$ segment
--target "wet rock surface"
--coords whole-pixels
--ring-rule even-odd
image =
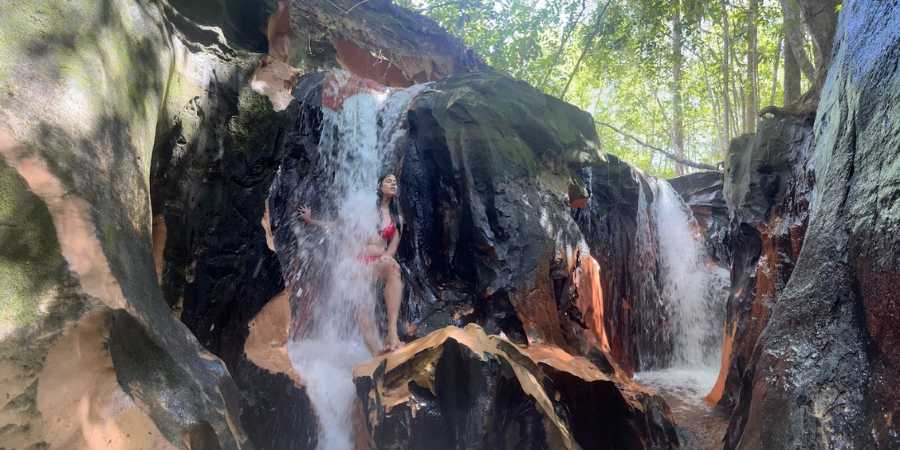
[[[665,404],[618,375],[604,373],[586,359],[572,356],[553,346],[532,346],[525,350],[500,337],[487,335],[475,324],[464,328],[448,327],[409,344],[402,350],[357,368],[354,376],[370,430],[378,447],[387,449],[450,448],[510,449],[514,448],[607,449],[677,448],[678,442]]]
[[[770,118],[761,120],[757,135],[741,137],[732,142],[726,162],[725,186],[724,191],[731,215],[727,238],[731,254],[731,290],[726,309],[722,368],[716,386],[707,400],[727,412],[731,411],[753,368],[752,357],[757,340],[768,322],[772,309],[790,277],[799,256],[809,217],[809,206],[815,183],[811,118]]]
[[[900,92],[900,74],[896,64],[900,38],[900,22],[891,5],[865,1],[856,1],[843,4],[835,45],[834,57],[816,117],[814,157],[816,176],[815,197],[810,207],[808,228],[792,274],[772,307],[769,319],[752,354],[728,432],[726,448],[896,448],[900,443],[895,415],[898,407],[898,351],[895,327],[884,326],[898,321],[898,301],[897,202],[897,153],[899,132],[895,120]]]
[[[667,180],[691,209],[693,216],[701,227],[709,255],[720,264],[725,267],[731,267],[731,253],[728,240],[729,224],[729,208],[724,196],[724,177],[722,172],[699,172]]]
[[[387,158],[383,173],[399,171],[404,235],[398,256],[407,286],[400,319],[406,340],[428,336],[450,325],[476,324],[515,343],[560,348],[563,354],[582,355],[586,362],[623,381],[632,369],[638,359],[621,342],[638,348],[632,337],[641,320],[665,314],[657,292],[642,276],[657,271],[651,220],[652,190],[648,180],[619,159],[600,160],[589,116],[507,78],[488,73],[463,75],[430,85],[413,100],[406,121],[407,132],[395,142],[395,154]],[[300,225],[293,212],[300,203],[309,206],[327,221],[334,209],[334,193],[321,190],[334,176],[318,149],[323,119],[322,107],[340,107],[342,100],[360,92],[382,92],[384,87],[366,79],[352,78],[333,85],[344,76],[324,73],[302,77],[296,91],[300,112],[286,140],[285,155],[269,196],[274,243],[285,271],[290,289],[297,328],[307,327],[323,274],[318,272],[327,262],[325,240],[334,238],[323,228]],[[671,426],[618,409],[603,416],[612,424],[604,431],[589,427],[590,418],[581,418],[592,405],[581,397],[602,401],[604,395],[628,396],[632,387],[616,383],[565,393],[569,375],[547,368],[549,378],[559,377],[560,395],[570,395],[572,425],[580,429],[587,446],[608,445],[620,428],[641,437],[617,443],[625,448],[665,448]],[[390,426],[394,437],[375,436],[375,442],[388,448],[407,448],[429,442],[479,441],[474,430],[459,429],[447,440],[429,438],[438,422],[426,425],[397,422]],[[664,408],[664,403],[638,396],[634,408],[649,412]],[[514,395],[490,383],[479,395]],[[664,355],[665,348],[648,340],[647,355]],[[500,446],[514,446],[513,436],[491,436]],[[478,384],[458,374],[453,380],[442,378],[440,383]],[[582,209],[570,209],[573,198],[583,200],[590,194]],[[482,379],[489,375],[473,368],[469,376]],[[530,111],[546,112],[542,122],[532,118]],[[639,301],[625,306],[624,291]],[[534,426],[524,423],[511,426],[535,431]],[[658,339],[668,339],[667,329],[661,328]],[[634,257],[635,247],[646,251]]]
[[[572,210],[572,215],[584,236],[592,256],[599,262],[607,338],[610,344],[612,358],[628,373],[648,368],[668,365],[672,352],[671,328],[659,288],[659,259],[657,253],[656,233],[651,219],[653,194],[649,179],[618,158],[607,154],[608,163],[591,166],[582,170],[581,175],[589,197],[585,208]]]
[[[150,185],[155,221],[165,223],[166,237],[162,243],[161,284],[166,299],[173,311],[205,347],[224,361],[240,393],[241,420],[252,442],[260,448],[287,449],[309,448],[315,434],[315,420],[304,392],[293,374],[272,369],[284,367],[285,360],[274,364],[257,364],[245,350],[252,322],[284,288],[278,259],[267,246],[265,231],[261,224],[267,192],[283,151],[286,131],[292,117],[290,111],[276,113],[267,99],[253,92],[247,85],[259,56],[247,55],[242,59],[210,61],[206,70],[217,75],[204,80],[203,95],[182,97],[183,104],[172,101],[172,126],[159,137],[154,154]],[[264,335],[277,335],[278,330],[258,330]],[[278,326],[264,319],[259,326]],[[270,349],[276,352],[283,342]]]

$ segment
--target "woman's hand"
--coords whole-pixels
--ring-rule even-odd
[[[303,221],[308,224],[313,221],[311,213],[311,209],[308,207],[303,205],[299,205],[296,213],[297,217]]]

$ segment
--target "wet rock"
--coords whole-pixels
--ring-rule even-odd
[[[406,273],[407,289],[402,314],[408,337],[421,336],[450,324],[480,323],[493,332],[503,332],[513,340],[554,343],[582,355],[599,348],[603,333],[579,309],[573,275],[582,253],[589,259],[581,234],[568,212],[569,187],[575,173],[572,168],[603,160],[589,115],[508,78],[488,73],[453,77],[433,85],[414,100],[409,112],[406,137],[401,139],[385,170],[400,171],[401,207],[406,224],[398,258]],[[316,258],[325,258],[319,245],[308,245],[298,252],[292,211],[302,202],[317,211],[332,211],[332,193],[318,191],[334,176],[317,163],[322,105],[338,108],[340,99],[358,91],[383,89],[369,80],[351,79],[341,86],[327,88],[336,78],[323,74],[303,77],[296,92],[303,104],[270,198],[273,229],[282,264],[296,275],[301,263],[307,264],[306,279],[316,279]],[[304,298],[315,298],[315,287],[305,282],[301,291]],[[303,238],[303,242],[315,244],[326,236]],[[602,314],[600,307],[588,313]],[[318,233],[302,226],[303,232]]]
[[[726,448],[897,448],[900,444],[900,433],[895,416],[900,402],[895,382],[900,377],[897,328],[885,326],[900,318],[897,207],[899,173],[896,168],[899,131],[895,120],[900,93],[900,71],[897,64],[900,41],[900,20],[893,5],[864,1],[843,3],[833,59],[816,117],[814,156],[817,182],[806,235],[792,274],[771,310],[771,316],[750,361],[750,373],[745,382],[729,429]]]
[[[724,182],[724,175],[719,172],[698,172],[667,180],[691,209],[694,217],[702,229],[709,255],[725,267],[730,267],[731,261],[731,252],[728,244],[729,218],[728,207],[723,194]]]
[[[608,163],[594,165],[582,170],[580,174],[588,188],[590,198],[585,208],[572,210],[572,214],[600,268],[601,287],[604,294],[605,328],[612,358],[628,373],[647,368],[667,366],[672,353],[671,325],[659,289],[659,262],[654,224],[651,220],[653,193],[649,179],[618,158],[607,155]]]
[[[388,86],[404,86],[441,79],[451,75],[482,70],[491,70],[470,49],[431,20],[385,0],[362,2],[350,0],[302,0],[291,2],[295,12],[293,16],[301,41],[318,43],[319,47],[326,48],[341,68]]]
[[[418,336],[449,324],[480,323],[492,332],[503,332],[512,339],[556,344],[580,353],[578,339],[563,335],[563,323],[570,320],[571,276],[581,251],[586,253],[580,231],[568,213],[570,180],[576,176],[573,168],[602,161],[591,119],[586,113],[541,93],[520,82],[494,74],[474,74],[450,78],[435,84],[416,99],[409,112],[409,142],[404,149],[400,179],[401,203],[409,225],[399,253],[410,270],[410,297],[405,303],[408,316],[418,327]]]
[[[297,375],[292,373],[284,352],[283,343],[264,351],[278,331],[268,313],[282,306],[269,302],[285,289],[278,259],[267,243],[266,230],[261,221],[265,214],[265,200],[284,148],[286,131],[293,118],[291,111],[275,112],[270,102],[246,86],[260,56],[256,54],[224,61],[202,52],[185,54],[183,66],[175,73],[178,90],[168,99],[172,125],[160,133],[154,153],[150,183],[153,210],[166,225],[167,234],[163,246],[162,287],[167,302],[205,348],[223,360],[240,393],[241,420],[252,442],[260,448],[301,449],[314,447],[315,419]],[[266,329],[252,328],[254,319]],[[270,341],[259,342],[265,335]]]
[[[378,448],[391,449],[448,448],[517,449],[521,448],[588,449],[614,449],[677,448],[678,444],[667,407],[655,397],[615,375],[605,374],[584,358],[574,357],[553,346],[535,346],[523,349],[498,336],[487,336],[479,326],[469,325],[462,329],[450,327],[435,332],[388,356],[357,368],[354,377],[370,431]]]
[[[707,401],[725,411],[731,411],[753,368],[751,362],[755,345],[770,316],[771,310],[791,275],[798,258],[806,229],[815,180],[811,121],[801,118],[782,117],[761,119],[757,135],[747,135],[733,141],[726,161],[725,192],[731,217],[727,241],[731,254],[731,291],[726,308],[726,318],[723,330],[723,360],[717,384]]]

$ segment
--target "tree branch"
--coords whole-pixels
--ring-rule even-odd
[[[672,160],[687,166],[698,169],[715,171],[719,171],[719,169],[712,165],[696,162],[680,157],[669,151],[655,146],[645,142],[637,137],[626,132],[610,124],[598,121],[595,121],[596,124],[606,127],[646,148],[648,148],[657,152]]]
[[[594,27],[590,34],[585,41],[581,54],[574,67],[559,97],[560,100],[565,101],[565,97],[574,78],[580,67],[580,66],[586,55],[591,49],[597,34],[599,33],[605,14],[606,10],[611,2],[611,0],[608,0],[602,9],[598,13]]]

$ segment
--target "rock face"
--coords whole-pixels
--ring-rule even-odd
[[[357,368],[354,375],[369,429],[378,448],[385,449],[582,449],[616,449],[677,448],[678,442],[665,405],[658,399],[612,373],[604,373],[586,359],[572,356],[555,347],[537,345],[523,349],[502,338],[486,335],[480,327],[471,324],[462,329],[450,327],[436,331],[410,344],[400,351]]]
[[[659,291],[659,262],[654,224],[651,219],[653,194],[650,180],[626,163],[608,154],[608,163],[587,168],[581,174],[590,197],[585,208],[573,210],[572,214],[576,221],[601,269],[599,274],[602,288],[606,330],[613,358],[628,374],[644,368],[665,366],[673,352],[667,313]]]
[[[572,168],[602,161],[589,115],[510,79],[489,73],[452,77],[437,83],[413,101],[408,116],[408,131],[404,142],[397,143],[394,170],[400,169],[401,205],[406,227],[398,257],[407,272],[408,289],[403,314],[410,336],[421,336],[450,324],[480,323],[493,333],[504,333],[515,341],[553,343],[581,355],[598,348],[603,334],[581,322],[593,321],[578,310],[573,275],[581,257],[589,258],[579,230],[568,213],[569,186],[577,182]],[[305,77],[297,91],[303,106],[270,200],[276,242],[283,242],[282,263],[296,273],[300,257],[295,252],[292,210],[305,194],[315,210],[323,210],[322,196],[305,191],[326,185],[331,173],[310,170],[321,166],[316,163],[324,76]],[[517,123],[498,119],[511,114],[523,119]],[[547,114],[542,123],[530,112],[539,110]],[[544,218],[536,221],[530,211],[538,211]],[[316,256],[316,248],[309,248],[307,258]]]
[[[199,48],[211,58],[225,57],[215,35],[203,43],[186,40],[183,28],[168,29],[173,11],[162,5],[119,1],[100,2],[53,2],[49,5],[21,4],[3,15],[0,40],[0,83],[4,91],[0,103],[0,193],[4,225],[0,226],[0,285],[11,288],[0,309],[0,358],[3,412],[0,440],[6,448],[85,447],[137,448],[145,445],[232,449],[250,446],[238,419],[240,396],[222,361],[206,351],[184,325],[172,316],[157,283],[151,242],[150,167],[157,128],[166,128],[168,101],[185,101],[200,79],[213,73],[200,70],[186,72],[176,64],[191,53],[188,47]],[[96,377],[92,388],[78,389],[91,377]],[[82,353],[69,351],[80,342]]]
[[[891,4],[853,0],[842,5],[833,61],[815,120],[814,162],[817,180],[805,238],[789,280],[776,300],[752,356],[728,434],[726,448],[897,448],[900,444],[896,415],[900,401],[895,381],[900,378],[900,357],[896,324],[900,315],[900,262],[898,258],[898,189],[897,150],[900,146],[900,130],[895,120],[900,92],[900,73],[897,63],[900,40],[900,18]]]
[[[476,324],[489,333],[530,348],[551,347],[604,369],[615,380],[622,380],[639,365],[631,348],[646,350],[646,354],[663,355],[666,348],[650,339],[643,349],[632,335],[640,322],[666,314],[653,284],[641,277],[656,272],[655,237],[649,217],[652,192],[650,181],[621,161],[600,157],[590,116],[510,79],[490,72],[458,75],[429,85],[412,100],[404,126],[408,130],[393,142],[395,154],[387,158],[387,171],[399,172],[404,232],[398,257],[407,287],[400,320],[407,339],[425,337],[450,325]],[[318,293],[328,236],[317,227],[300,226],[293,211],[302,203],[326,216],[334,206],[334,193],[325,191],[337,168],[322,163],[318,146],[324,118],[322,108],[339,109],[344,99],[361,92],[383,92],[384,88],[373,81],[349,75],[321,73],[302,78],[296,90],[299,112],[287,139],[285,155],[269,197],[275,246],[285,272],[296,315],[303,323]],[[650,414],[638,417],[619,409],[604,418],[613,424],[605,431],[592,429],[581,395],[628,397],[624,384],[570,391],[566,373],[547,368],[549,378],[560,377],[559,395],[571,395],[569,408],[581,411],[553,429],[579,428],[586,448],[649,448],[673,445],[647,420],[663,407],[658,401],[635,397],[632,406]],[[406,422],[392,423],[388,436],[373,428],[376,443],[384,448],[410,448],[429,442],[430,426]],[[482,442],[477,428],[460,429],[448,442]],[[541,431],[536,441],[569,446],[562,431]],[[474,372],[436,381],[442,390],[467,377],[488,377]],[[487,436],[485,445],[516,446],[512,436]],[[619,442],[609,436],[621,432],[641,437]],[[656,330],[659,340],[670,339],[663,321]],[[501,404],[474,414],[491,414],[505,407]],[[505,396],[504,391],[483,391],[479,396]]]
[[[787,118],[761,119],[757,135],[740,137],[732,143],[726,162],[724,194],[732,215],[726,239],[732,258],[731,269],[732,289],[727,303],[722,366],[717,384],[707,401],[729,412],[735,407],[740,391],[748,384],[753,368],[751,361],[756,343],[797,262],[808,222],[808,210],[815,181],[811,119]]]
[[[574,168],[603,161],[591,119],[587,114],[541,93],[520,82],[493,74],[473,74],[443,80],[418,97],[409,110],[410,141],[404,151],[400,181],[404,193],[400,200],[409,223],[408,237],[401,242],[400,256],[411,270],[410,297],[406,303],[410,320],[419,325],[418,336],[450,323],[461,325],[473,321],[483,324],[491,333],[503,332],[513,340],[554,344],[579,354],[587,352],[574,319],[571,276],[579,257],[588,257],[581,234],[568,212],[570,185],[576,183]]]
[[[731,254],[728,240],[729,224],[729,210],[723,194],[724,188],[724,178],[721,172],[698,172],[667,180],[690,208],[699,225],[706,240],[708,254],[726,268],[731,266]]]

